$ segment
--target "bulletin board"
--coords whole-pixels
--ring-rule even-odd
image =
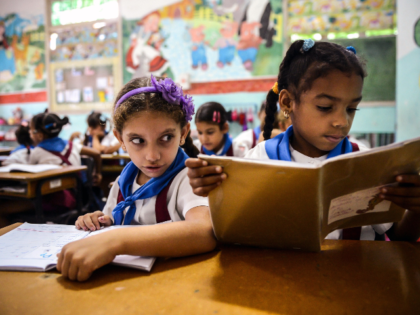
[[[50,98],[50,102],[52,111],[79,111],[84,112],[92,110],[109,111],[111,110],[116,96],[121,87],[119,82],[121,82],[119,60],[117,56],[113,58],[106,58],[50,63],[50,85],[51,89]]]
[[[368,75],[365,79],[363,90],[363,102],[370,101],[395,101],[396,97],[396,36],[388,36],[386,37],[367,38],[347,39],[338,39],[331,41],[344,46],[351,46],[355,47],[359,56],[366,61],[366,67]]]

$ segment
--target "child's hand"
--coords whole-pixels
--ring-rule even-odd
[[[90,237],[70,243],[64,246],[59,254],[56,268],[63,276],[72,280],[85,281],[90,277],[93,271],[113,261],[113,260],[117,254],[115,249],[117,248],[116,240],[108,232],[102,234]]]
[[[103,176],[99,173],[94,173],[92,176],[92,182],[93,186],[97,186],[101,183],[102,177]]]
[[[406,209],[420,214],[420,175],[399,175],[396,177],[396,181],[401,184],[405,184],[406,186],[388,187],[382,188],[380,197],[386,200],[388,200]]]
[[[188,168],[188,176],[190,179],[190,184],[193,188],[193,192],[197,195],[205,197],[208,196],[209,192],[221,184],[221,182],[227,178],[226,174],[222,172],[222,167],[213,165],[209,166],[207,162],[200,159],[188,158],[185,163]]]
[[[89,213],[82,216],[79,216],[75,224],[76,228],[78,229],[82,229],[86,231],[88,230],[92,231],[99,230],[101,226],[108,226],[112,225],[112,221],[110,217],[111,216],[105,215],[100,211],[96,211],[93,213]]]

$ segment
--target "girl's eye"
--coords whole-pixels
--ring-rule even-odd
[[[134,144],[139,144],[144,143],[144,140],[140,138],[135,138],[131,140]]]
[[[331,107],[317,106],[317,107],[320,111],[325,112],[329,111],[329,110],[333,108]]]
[[[360,109],[356,108],[347,108],[347,111],[350,113],[354,113]]]
[[[215,132],[209,132],[206,134],[211,135]]]
[[[174,137],[171,135],[166,135],[162,137],[162,140],[166,142],[168,142]]]

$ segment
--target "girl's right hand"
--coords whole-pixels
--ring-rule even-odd
[[[214,189],[222,183],[227,177],[226,173],[222,173],[222,166],[212,165],[208,166],[208,162],[200,159],[192,158],[187,159],[185,164],[188,168],[188,176],[190,180],[190,185],[192,186],[194,194],[200,196],[207,197],[210,191]]]
[[[86,214],[82,216],[79,216],[75,224],[76,228],[78,229],[82,229],[86,231],[90,230],[91,231],[99,230],[101,226],[109,226],[113,224],[113,223],[110,216],[106,215],[104,215],[104,213],[100,211],[94,211],[96,212]]]

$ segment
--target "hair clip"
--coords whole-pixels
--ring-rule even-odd
[[[219,111],[217,116],[218,116],[217,124],[218,123],[222,122],[221,121],[221,114]]]
[[[305,39],[302,47],[302,50],[305,52],[309,51],[315,44],[315,41],[311,39]]]
[[[276,82],[272,88],[272,91],[277,94],[279,94],[278,86],[278,82]]]
[[[356,49],[352,46],[348,46],[347,45],[346,50],[353,52],[356,56]]]
[[[216,121],[217,112],[215,112],[217,111],[213,112],[213,122],[217,122]]]
[[[56,123],[51,123],[49,124],[48,124],[44,126],[46,130],[47,129],[48,129],[52,127],[56,127]]]

